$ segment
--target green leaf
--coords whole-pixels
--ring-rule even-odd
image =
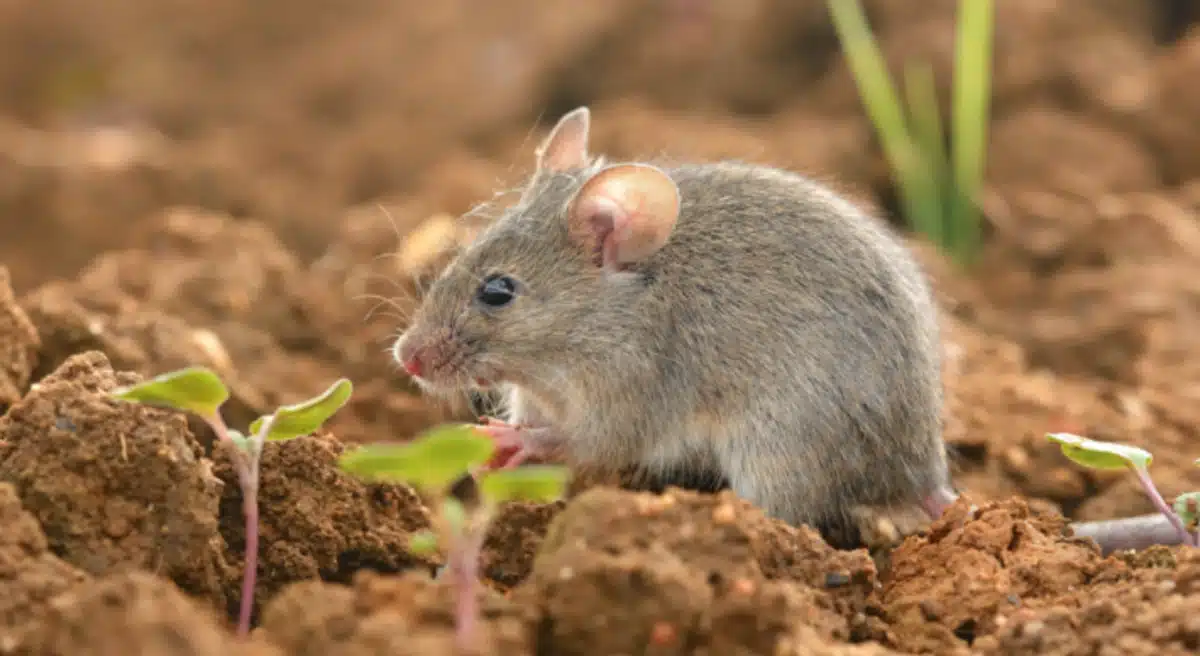
[[[437,552],[437,536],[431,531],[426,529],[417,532],[411,535],[409,541],[409,550],[413,553],[419,555],[428,555]]]
[[[217,414],[220,407],[230,396],[229,391],[218,376],[208,368],[200,367],[191,367],[158,376],[134,385],[116,389],[111,394],[116,398],[148,405],[161,406],[194,413],[204,417],[211,417]]]
[[[1125,468],[1146,469],[1152,462],[1153,454],[1137,447],[1094,440],[1067,433],[1047,434],[1047,438],[1060,444],[1063,454],[1078,464],[1095,469],[1121,469]]]
[[[430,493],[440,494],[452,483],[475,467],[488,461],[494,452],[494,442],[470,425],[458,424],[436,428],[406,444],[378,444],[366,445],[341,456],[339,464],[343,470],[360,477],[409,483]]]
[[[1200,524],[1200,492],[1190,492],[1178,496],[1175,500],[1173,506],[1176,513],[1181,519],[1189,531],[1195,532]]]
[[[321,395],[300,403],[281,407],[274,414],[275,418],[266,437],[267,441],[280,441],[293,439],[313,433],[348,402],[352,393],[352,382],[343,378],[334,383]],[[250,426],[250,433],[257,433],[268,417],[264,416],[257,419]]]
[[[480,494],[492,504],[519,500],[539,502],[551,502],[559,499],[564,495],[569,477],[569,469],[560,466],[540,465],[488,472],[479,483]]]

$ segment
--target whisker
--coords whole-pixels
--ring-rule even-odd
[[[389,222],[392,228],[397,244],[403,241],[403,237],[394,216],[381,202],[377,202],[375,205]]]

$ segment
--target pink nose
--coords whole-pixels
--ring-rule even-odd
[[[408,374],[412,376],[420,376],[423,371],[422,359],[424,354],[424,350],[415,346],[411,340],[400,340],[394,347],[393,353],[396,360],[400,362]]]

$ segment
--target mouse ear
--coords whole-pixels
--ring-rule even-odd
[[[621,164],[604,169],[588,180],[575,195],[568,208],[568,226],[572,239],[581,247],[594,254],[597,265],[615,270],[641,260],[657,251],[667,242],[679,215],[681,198],[675,182],[661,169],[647,164]]]
[[[585,106],[576,109],[561,117],[537,151],[537,170],[542,171],[564,171],[585,166],[588,160],[588,144],[590,124],[590,110]]]

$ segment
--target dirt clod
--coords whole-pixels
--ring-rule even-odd
[[[69,358],[53,373],[42,380],[0,420],[0,442],[7,442],[0,465],[0,480],[13,485],[26,510],[38,520],[46,534],[51,551],[69,563],[95,576],[132,567],[153,571],[176,582],[183,590],[223,605],[228,549],[217,529],[217,512],[222,486],[187,427],[186,419],[180,414],[119,401],[107,395],[120,385],[135,382],[135,376],[113,371],[106,357],[100,352],[89,352]]]
[[[59,559],[49,551],[46,538],[35,518],[22,508],[15,490],[10,484],[0,482],[0,526],[5,527],[0,537],[0,653],[15,640],[14,634],[41,617],[50,601],[56,596],[89,579],[86,574]]]
[[[994,632],[1007,615],[1019,608],[1033,608],[1088,583],[1104,566],[1093,544],[1065,536],[1066,523],[1061,516],[1036,512],[1021,500],[985,503],[973,509],[967,499],[961,499],[922,537],[910,538],[892,554],[892,568],[885,580],[881,598],[887,620],[900,637],[897,645],[906,650],[946,650],[969,646],[977,637]]]
[[[337,469],[337,458],[345,447],[326,432],[285,442],[270,442],[264,448],[260,470],[260,575],[255,597],[265,603],[286,584],[313,579],[349,582],[354,572],[363,569],[392,573],[413,568],[429,571],[438,563],[409,553],[409,539],[414,532],[429,525],[428,512],[408,486],[384,484],[366,485]],[[244,550],[245,534],[241,490],[224,448],[216,456],[215,474],[226,483],[221,501],[221,532],[233,553]],[[236,612],[235,603],[240,597],[240,579],[229,582],[230,613]]]
[[[4,652],[18,656],[66,656],[78,654],[97,656],[124,656],[130,654],[143,654],[150,656],[282,656],[274,647],[255,642],[241,643],[221,627],[209,609],[195,603],[169,582],[145,572],[128,572],[113,575],[78,587],[54,599],[43,618],[15,640],[13,648]]]
[[[36,329],[16,302],[10,284],[8,270],[0,265],[0,413],[19,400],[31,378],[35,366],[40,340]]]
[[[286,653],[298,656],[392,654],[399,656],[449,655],[454,653],[453,590],[443,581],[433,581],[427,575],[412,572],[396,576],[382,576],[369,573],[358,574],[350,587],[310,581],[291,585],[274,598],[263,613],[263,632]],[[480,656],[533,655],[523,613],[511,603],[490,590],[480,588],[482,622],[480,626]]]
[[[872,589],[875,568],[865,553],[837,552],[823,543],[811,529],[798,530],[766,518],[761,512],[727,493],[709,495],[670,489],[663,496],[596,488],[576,496],[552,522],[538,554],[530,581],[543,616],[539,647],[566,654],[635,652],[662,641],[668,624],[675,643],[710,646],[712,653],[729,653],[723,649],[752,649],[731,636],[774,645],[800,624],[814,628],[825,638],[848,638],[855,609]],[[787,609],[769,633],[737,629],[735,617],[764,613],[768,608]],[[821,588],[827,572],[839,573],[855,583],[832,593]],[[730,624],[726,630],[714,630],[715,617]],[[609,631],[610,626],[625,627],[622,632]]]

